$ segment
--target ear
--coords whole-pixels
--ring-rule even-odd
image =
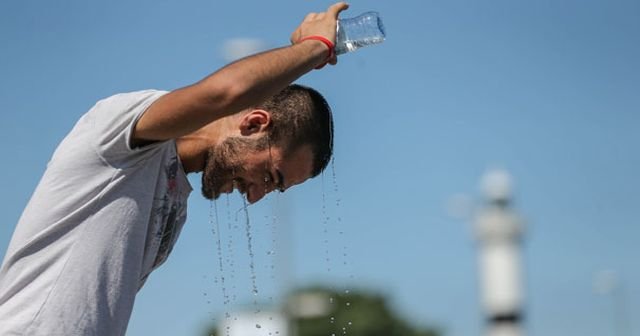
[[[242,117],[239,125],[240,131],[243,136],[248,136],[262,132],[266,132],[268,127],[271,122],[271,117],[270,113],[264,110],[260,109],[254,109],[249,112]]]

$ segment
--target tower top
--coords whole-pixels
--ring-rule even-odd
[[[513,190],[513,185],[511,176],[505,169],[492,169],[485,173],[481,181],[481,188],[483,193],[490,203],[508,203],[512,196]]]

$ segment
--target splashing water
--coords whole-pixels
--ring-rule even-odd
[[[223,304],[225,308],[225,317],[228,319],[230,316],[228,305],[229,305],[229,298],[226,287],[222,248],[221,238],[221,234],[218,216],[217,204],[215,201],[211,201],[210,204],[210,212],[209,210],[210,223],[216,244],[218,258],[219,274],[221,287],[222,291],[223,299]],[[210,304],[211,300],[206,302]],[[228,336],[228,330],[227,333]]]
[[[250,278],[252,285],[252,293],[254,297],[253,303],[257,313],[261,311],[257,307],[257,298],[259,291],[258,292],[257,279],[255,265],[255,257],[253,249],[252,236],[252,231],[249,213],[248,210],[248,203],[246,197],[243,196],[243,207],[245,218],[245,233],[247,240],[247,245],[249,257]]]
[[[331,262],[329,240],[329,224],[330,218],[327,212],[327,205],[325,188],[325,184],[324,171],[321,175],[322,197],[322,212],[323,234],[323,242],[324,250],[325,266],[327,271],[330,275],[332,269],[331,266]],[[331,306],[334,304],[334,299],[331,295],[329,298],[329,302]],[[332,325],[335,321],[335,317],[331,316],[329,321]],[[334,290],[333,285],[330,288],[333,293]],[[329,310],[334,311],[334,307]]]
[[[341,262],[343,271],[348,274],[349,280],[354,280],[353,272],[348,261],[348,240],[345,236],[345,231],[340,213],[341,207],[341,202],[335,166],[335,156],[330,161],[333,191],[335,196],[336,224],[339,235],[338,239],[342,248],[341,249]],[[343,335],[346,335],[348,330],[353,324],[350,320],[347,325],[343,327]],[[345,305],[346,309],[351,309],[351,303],[346,300]],[[344,295],[349,295],[350,291],[347,287],[344,291]]]
[[[234,227],[236,230],[238,225],[232,226],[231,208],[230,203],[229,194],[226,194],[226,208],[227,230],[227,257],[226,261],[229,272],[229,277],[231,284],[231,290],[230,301],[234,303],[237,297],[235,293],[236,293],[235,269],[234,244],[233,245],[234,239]]]

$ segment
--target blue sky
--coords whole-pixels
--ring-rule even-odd
[[[376,9],[382,14],[389,35],[386,43],[342,56],[337,67],[312,72],[299,81],[323,92],[334,108],[336,126],[335,185],[332,172],[249,209],[260,302],[276,302],[286,288],[325,281],[337,287],[365,288],[385,293],[398,310],[414,321],[442,326],[450,336],[480,335],[482,328],[477,289],[476,248],[470,223],[447,214],[448,199],[461,193],[478,200],[478,181],[487,169],[498,166],[511,172],[516,184],[516,207],[528,221],[524,257],[529,335],[610,335],[613,321],[610,298],[594,292],[594,277],[603,270],[614,270],[622,286],[633,335],[640,335],[637,317],[640,311],[640,150],[640,19],[640,2],[619,0],[577,1],[352,1],[345,17]],[[290,33],[308,12],[324,10],[330,1],[219,1],[1,2],[0,7],[0,137],[4,159],[0,211],[6,215],[0,229],[0,257],[4,253],[12,232],[55,147],[79,117],[98,100],[115,93],[151,88],[171,90],[194,82],[225,64],[220,51],[224,42],[233,38],[256,38],[273,47],[287,44]],[[194,174],[189,219],[169,261],[151,277],[138,298],[127,335],[187,335],[196,333],[213,315],[251,303],[247,282],[250,276],[243,231],[233,231],[234,270],[227,269],[227,286],[238,298],[223,308],[218,284],[216,243],[211,231],[210,204],[199,196],[199,176]],[[220,225],[245,225],[238,194],[216,203]],[[274,243],[277,258],[268,253]]]

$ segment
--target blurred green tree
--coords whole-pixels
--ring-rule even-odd
[[[296,311],[290,311],[294,318],[293,322],[299,336],[326,336],[334,334],[338,336],[344,334],[352,336],[436,336],[440,334],[436,329],[416,326],[410,324],[390,309],[386,299],[380,295],[364,292],[358,292],[347,291],[340,293],[324,288],[313,288],[300,291],[293,294],[292,298],[304,294],[314,293],[320,297],[327,298],[328,308],[326,314],[311,317],[305,316],[296,317]]]

